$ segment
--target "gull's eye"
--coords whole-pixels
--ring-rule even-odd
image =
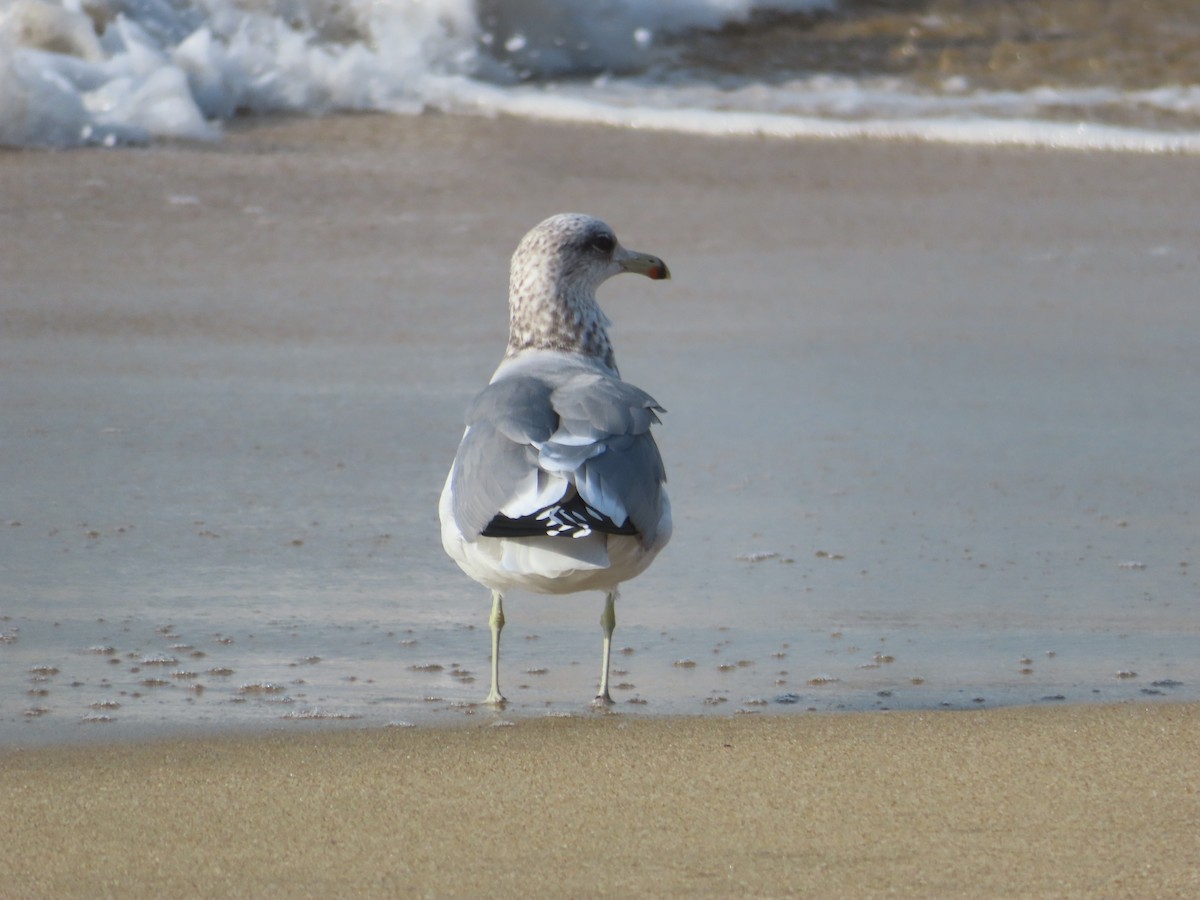
[[[615,240],[613,236],[608,234],[600,234],[593,239],[590,246],[599,252],[606,255],[611,254],[615,246]]]

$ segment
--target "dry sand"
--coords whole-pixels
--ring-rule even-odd
[[[998,372],[1062,361],[1046,373],[1100,406],[1152,369],[1163,383],[1195,375],[1194,196],[1197,160],[872,145],[707,140],[497,121],[352,117],[248,126],[217,148],[161,147],[143,151],[0,154],[4,365],[9,378],[55,366],[167,376],[173,359],[264,372],[287,361],[260,348],[321,346],[350,356],[381,346],[438,389],[408,479],[434,494],[458,416],[445,411],[490,373],[495,354],[481,353],[476,366],[438,366],[447,353],[496,346],[496,283],[516,234],[565,204],[610,218],[628,241],[669,259],[692,317],[649,304],[627,321],[620,346],[643,361],[664,336],[697,358],[665,360],[654,390],[684,399],[674,432],[681,518],[692,532],[646,583],[664,598],[654,615],[684,619],[687,597],[748,596],[745,569],[718,570],[705,528],[755,529],[755,508],[709,509],[701,489],[711,481],[724,503],[744,421],[721,432],[711,458],[684,453],[705,422],[687,413],[689,395],[731,393],[750,359],[772,373],[832,342],[828,382],[804,386],[804,396],[862,413],[870,391],[919,350],[996,361]],[[423,728],[4,751],[0,759],[0,897],[335,896],[1195,896],[1200,894],[1200,709],[1190,705],[1128,705],[966,712],[671,718],[518,719],[512,727]],[[1175,569],[1193,552],[1190,502],[1159,503],[1161,491],[1194,498],[1184,433],[1157,432],[1164,459],[1133,455],[1137,484],[1099,504],[1115,482],[1101,465],[1071,503],[1101,507],[1092,520],[1039,510],[1033,539],[1026,510],[996,532],[990,569],[921,536],[954,532],[956,520],[913,519],[939,482],[905,483],[906,460],[940,452],[956,468],[991,443],[895,447],[896,478],[871,458],[843,473],[837,446],[809,477],[849,542],[887,501],[887,537],[869,567],[887,581],[874,586],[865,572],[825,577],[793,616],[825,624],[850,596],[938,609],[946,622],[1022,627],[1044,613],[1068,624],[1095,614],[1113,629],[1141,628],[1140,611],[1177,636],[1194,630],[1194,575]],[[137,579],[139,562],[111,541],[89,556],[48,545],[35,503],[25,526],[4,532],[23,600],[96,596],[105,582],[57,585],[72,558],[86,580],[100,561]],[[1161,584],[1132,610],[1123,592],[1104,593],[1131,538],[1158,552],[1137,588]],[[1062,491],[1035,478],[1060,452],[1034,435],[1004,488],[1042,498]],[[441,559],[417,488],[398,508],[411,518],[411,558]],[[740,318],[751,296],[757,310],[801,318],[806,338],[748,332]],[[996,606],[1032,577],[1013,541],[1041,552],[1026,607]],[[260,551],[271,573],[297,565],[273,530]],[[1101,518],[1131,518],[1096,566],[1074,565],[1117,530]],[[170,579],[172,558],[210,552],[180,539],[155,574]],[[971,471],[980,504],[1004,506],[1003,493]],[[760,582],[753,592],[794,602],[796,584]],[[839,472],[857,489],[861,511],[829,487]],[[1062,550],[1054,536],[1083,527],[1087,548]],[[309,540],[313,569],[346,562]],[[1190,419],[1166,407],[1154,427],[1183,429]],[[862,397],[837,392],[870,364]],[[1037,399],[981,396],[994,412]],[[419,595],[452,570],[428,563]],[[1095,352],[1112,379],[1089,389]],[[390,584],[394,560],[380,557],[374,577]],[[1088,338],[1058,356],[1063,331]],[[870,439],[892,447],[888,419]],[[444,598],[470,590],[457,583],[436,588]],[[1051,267],[1058,295],[1039,294]],[[198,488],[220,495],[220,472]],[[1145,414],[1134,393],[1122,414]],[[1182,411],[1182,393],[1159,392]],[[1048,576],[1056,603],[1040,599]]]
[[[12,752],[0,756],[0,810],[6,830],[1,851],[5,897],[281,897],[900,896],[1195,897],[1200,888],[1200,710],[1183,704],[996,711],[637,720],[610,717],[524,721],[511,727],[353,732]]]

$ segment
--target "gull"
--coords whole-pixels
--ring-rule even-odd
[[[558,595],[593,589],[604,592],[602,666],[596,705],[610,705],[609,669],[618,585],[642,573],[670,539],[672,528],[662,458],[650,430],[665,410],[646,392],[620,379],[607,329],[611,323],[597,304],[595,290],[608,278],[626,271],[658,280],[671,277],[660,258],[624,248],[606,223],[583,214],[558,214],[543,221],[524,236],[511,259],[509,296],[510,330],[506,354],[488,384],[466,409],[466,427],[439,501],[442,547],[466,574],[491,591],[491,686],[486,703],[505,705],[499,686],[500,635],[505,623],[502,599],[511,588]]]

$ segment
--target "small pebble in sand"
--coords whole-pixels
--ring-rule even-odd
[[[244,684],[238,689],[238,693],[244,695],[274,694],[278,694],[282,693],[286,690],[285,686],[276,683],[268,682],[254,682]]]

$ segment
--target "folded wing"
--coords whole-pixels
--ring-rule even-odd
[[[469,541],[481,536],[514,537],[540,535],[577,537],[596,532],[637,534],[645,547],[654,542],[663,509],[664,465],[650,430],[662,409],[647,393],[606,373],[582,366],[551,373],[514,373],[493,382],[473,402],[467,413],[467,427],[452,472],[453,512],[460,531]]]

